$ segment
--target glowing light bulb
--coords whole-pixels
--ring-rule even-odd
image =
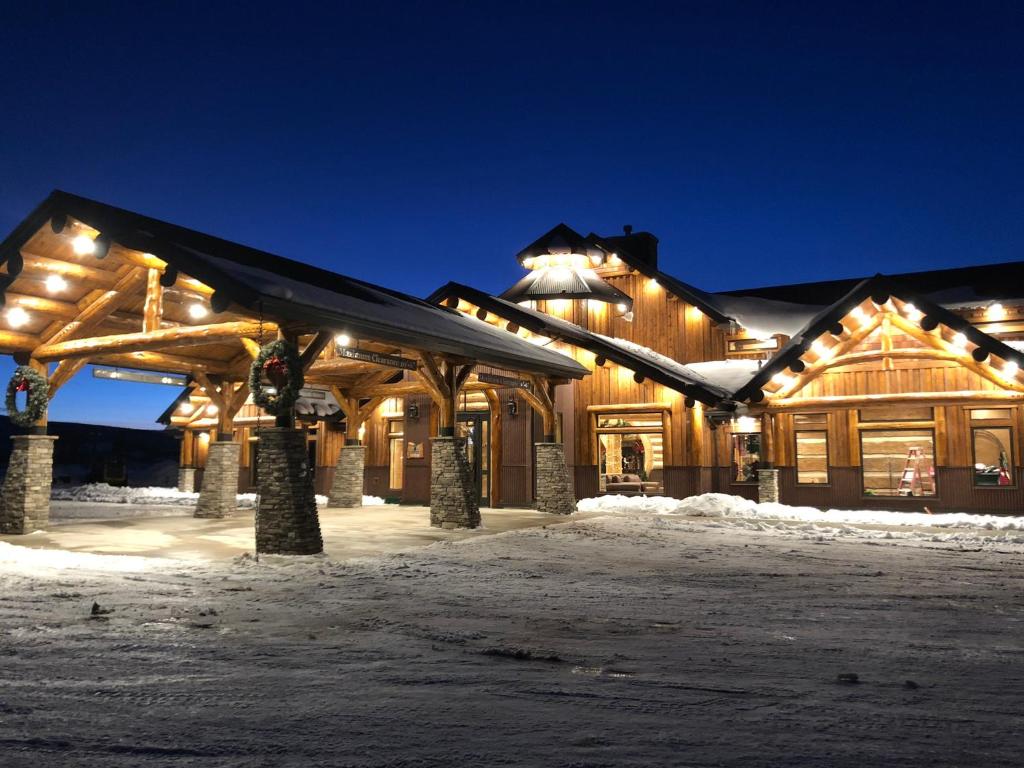
[[[179,412],[185,415],[191,414],[194,409],[193,405],[190,402],[186,401],[180,404],[179,408]]]
[[[914,304],[910,303],[906,303],[903,308],[906,315],[911,319],[916,319],[921,316],[922,313],[918,310]]]
[[[94,240],[86,235],[77,235],[72,241],[72,247],[75,254],[80,255],[90,255],[94,253],[96,249],[96,246]]]
[[[1018,364],[1014,361],[1008,361],[1003,364],[1002,371],[1007,378],[1014,378],[1018,374],[1019,368]]]
[[[49,293],[57,293],[66,289],[68,285],[66,280],[61,276],[57,274],[50,274],[45,280],[45,284],[46,288]]]
[[[778,373],[772,377],[772,381],[784,388],[792,383],[793,379],[790,377],[782,373]]]
[[[188,314],[193,319],[201,319],[207,316],[209,310],[203,304],[193,303],[188,308]]]
[[[997,320],[1005,318],[1006,312],[1002,304],[997,302],[991,305],[987,308],[986,315],[989,319]]]
[[[6,313],[6,317],[8,324],[12,327],[17,328],[27,324],[31,319],[30,315],[22,308],[16,306],[9,309]]]
[[[627,309],[627,305],[624,303],[619,303],[616,305],[616,309],[620,312],[624,313]]]
[[[349,335],[343,333],[335,336],[335,342],[337,346],[344,347],[348,347],[351,343],[351,339]]]
[[[823,359],[831,357],[834,354],[832,349],[825,345],[820,339],[813,342],[811,349],[818,357]]]
[[[218,408],[215,404],[211,404],[206,407],[205,412],[208,415],[212,416],[218,414]]]
[[[203,433],[199,433],[198,438],[201,442],[205,443],[209,442],[210,438],[210,434],[205,432],[201,432]]]
[[[953,337],[952,342],[955,346],[962,348],[966,346],[967,342],[967,338],[965,334],[961,332],[957,332]]]

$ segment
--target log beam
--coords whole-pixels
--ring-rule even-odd
[[[253,335],[259,332],[259,323],[237,320],[236,322],[170,328],[147,332],[111,335],[42,345],[35,350],[34,356],[41,360],[48,361],[67,358],[139,351],[156,351],[169,348],[202,344],[215,341]]]
[[[111,287],[85,306],[77,317],[47,339],[44,343],[43,347],[67,342],[95,329],[103,323],[111,313],[136,296],[132,294],[146,282],[146,272],[139,268],[132,268]]]
[[[151,268],[147,271],[145,300],[143,311],[143,332],[155,331],[159,329],[163,315],[163,287],[160,282],[161,271],[155,268]]]

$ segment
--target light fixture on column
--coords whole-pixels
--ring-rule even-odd
[[[419,405],[415,402],[411,402],[407,408],[406,415],[409,420],[413,421],[417,421],[419,418]]]
[[[507,404],[508,415],[511,417],[517,416],[518,412],[518,404],[514,397],[510,395],[508,399]]]

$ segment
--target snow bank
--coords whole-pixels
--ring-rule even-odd
[[[193,506],[198,502],[199,493],[182,492],[175,488],[161,487],[118,487],[103,483],[92,484],[51,489],[51,499],[59,501],[84,502],[110,504]],[[237,494],[237,501],[240,508],[255,508],[256,494],[252,493]],[[364,506],[384,505],[385,501],[381,497],[364,495],[362,502]],[[326,506],[328,501],[326,496],[316,495],[317,506]]]
[[[741,497],[717,493],[708,493],[683,499],[660,497],[630,497],[614,495],[580,500],[577,505],[578,511],[615,513],[636,512],[686,515],[719,518],[786,520],[814,523],[864,525],[880,525],[933,528],[968,528],[994,530],[1024,530],[1024,517],[1003,516],[961,513],[932,514],[878,510],[821,510],[811,507],[797,507],[775,503],[759,503]]]

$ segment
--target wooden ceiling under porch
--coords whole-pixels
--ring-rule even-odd
[[[587,372],[572,360],[502,334],[479,321],[466,319],[408,296],[259,251],[63,193],[55,193],[0,244],[3,309],[0,315],[0,351],[48,376],[51,400],[87,363],[189,375],[217,408],[219,428],[226,429],[249,396],[248,372],[262,345],[281,337],[296,344],[307,384],[330,388],[344,411],[352,437],[365,417],[383,398],[427,393],[440,407],[440,427],[451,427],[455,399],[460,391],[493,389],[475,375],[476,366],[491,365],[517,371],[531,383],[527,398],[553,425],[552,386]]]

